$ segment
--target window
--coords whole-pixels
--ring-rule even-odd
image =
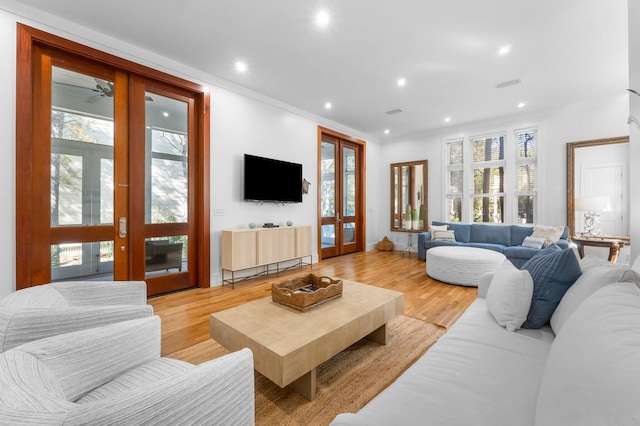
[[[504,223],[504,204],[505,156],[505,139],[503,135],[484,137],[476,137],[471,139],[472,153],[473,195],[473,222]]]
[[[452,222],[511,223],[532,224],[536,220],[537,170],[537,128],[515,129],[492,132],[482,135],[445,140],[446,169],[445,184],[446,202],[444,208],[445,220]]]
[[[447,185],[446,196],[447,220],[453,222],[457,222],[461,221],[462,214],[463,180],[464,175],[463,164],[463,139],[446,142],[447,156]]]
[[[537,134],[533,128],[528,130],[516,131],[515,135],[516,145],[516,187],[515,194],[517,198],[517,223],[533,223],[534,217],[537,182],[536,177],[536,167],[537,163],[536,148],[536,138]]]

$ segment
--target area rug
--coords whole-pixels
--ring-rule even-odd
[[[384,345],[363,339],[318,367],[317,374],[317,395],[314,401],[308,401],[295,391],[277,386],[260,374],[255,371],[255,389],[256,425],[328,425],[337,414],[344,412],[356,412],[391,383],[417,359],[447,330],[443,327],[406,316],[401,315],[388,322],[388,344]],[[168,355],[169,357],[197,364],[223,355],[229,352],[212,339]]]

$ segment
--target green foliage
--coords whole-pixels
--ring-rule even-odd
[[[163,205],[157,204],[153,204],[151,214],[152,223],[177,223],[177,218],[175,212],[169,208]]]
[[[56,245],[57,246],[52,246],[54,247],[51,252],[51,266],[52,268],[59,267],[60,265],[60,252],[61,254],[62,250],[60,247]]]

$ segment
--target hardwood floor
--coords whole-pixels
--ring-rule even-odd
[[[477,296],[477,289],[446,284],[429,278],[425,272],[425,262],[417,259],[415,255],[409,256],[394,252],[369,251],[327,259],[313,265],[312,273],[347,279],[399,291],[405,294],[405,315],[447,327],[452,324]],[[270,297],[271,283],[309,273],[309,267],[304,267],[279,276],[272,275],[235,284],[235,290],[228,285],[204,289],[196,289],[150,298],[148,303],[153,306],[155,313],[162,318],[162,354],[165,355],[185,348],[210,338],[209,333],[209,314],[260,298]]]

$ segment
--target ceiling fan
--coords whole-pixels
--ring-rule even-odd
[[[85,102],[90,103],[97,102],[100,98],[105,97],[113,97],[114,91],[114,85],[112,82],[93,77],[96,82],[96,88],[91,90],[99,93],[85,100]],[[147,95],[144,101],[153,102],[153,98]]]
[[[95,103],[103,97],[113,97],[114,91],[114,85],[112,82],[96,78],[93,79],[97,82],[96,83],[95,89],[91,89],[94,91],[99,93],[98,94],[90,97],[85,100],[86,103]]]

